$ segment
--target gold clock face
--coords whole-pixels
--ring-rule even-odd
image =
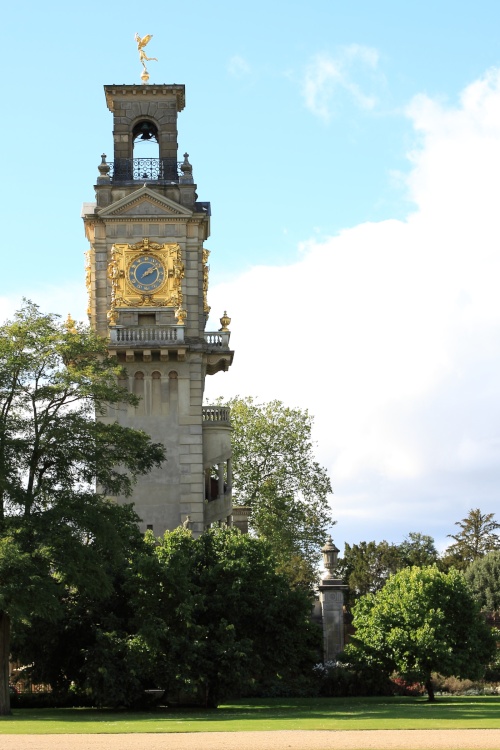
[[[180,246],[176,243],[156,243],[145,237],[142,241],[132,244],[120,244],[116,243],[112,246],[107,272],[110,289],[111,308],[115,310],[120,308],[149,306],[156,307],[171,307],[178,308],[182,306],[182,282],[184,271]]]
[[[150,294],[156,291],[162,287],[166,279],[165,268],[160,259],[152,255],[140,255],[131,262],[128,269],[128,280],[133,288],[142,294]]]

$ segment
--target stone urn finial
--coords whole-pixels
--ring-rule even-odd
[[[193,183],[193,168],[188,159],[189,155],[186,151],[184,154],[184,161],[180,164],[180,169],[182,173],[180,180],[181,184],[188,184]]]
[[[326,578],[331,579],[334,577],[333,572],[337,566],[338,557],[339,549],[334,545],[331,535],[322,549],[323,561],[323,565],[327,572]]]
[[[103,153],[101,156],[101,162],[98,166],[99,176],[97,179],[98,184],[110,182],[109,171],[110,173],[110,167],[108,163],[107,165],[106,158],[106,154]]]

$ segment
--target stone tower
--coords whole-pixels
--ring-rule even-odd
[[[231,459],[229,414],[227,408],[202,406],[205,377],[228,369],[234,356],[229,347],[229,319],[224,312],[218,332],[205,332],[209,309],[207,301],[209,251],[203,246],[210,233],[210,203],[198,201],[188,154],[178,163],[177,118],[186,103],[184,85],[105,85],[106,104],[113,115],[114,158],[111,164],[103,153],[95,188],[96,202],[83,204],[83,218],[89,246],[86,269],[90,323],[96,331],[109,339],[109,349],[126,368],[127,375],[122,384],[140,398],[139,406],[110,410],[103,419],[141,429],[166,446],[167,460],[161,468],[140,479],[131,498],[142,521],[141,530],[152,529],[157,536],[184,523],[197,535],[213,523],[231,523]],[[144,141],[154,145],[154,157],[142,158],[133,153]]]

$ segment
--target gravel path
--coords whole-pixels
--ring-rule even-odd
[[[366,730],[362,731],[308,731],[180,733],[55,735],[0,735],[0,750],[500,750],[500,730]]]

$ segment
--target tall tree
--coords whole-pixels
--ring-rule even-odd
[[[251,507],[250,525],[253,530],[271,543],[277,558],[279,567],[293,580],[313,581],[320,548],[325,543],[329,527],[334,523],[328,501],[332,488],[326,469],[315,460],[312,436],[313,419],[307,410],[288,407],[278,400],[260,404],[250,397],[244,398],[236,397],[226,403],[231,408],[233,459],[233,494],[235,504]]]
[[[432,537],[411,531],[401,544],[390,544],[384,540],[378,543],[373,541],[350,545],[346,543],[343,557],[339,560],[338,573],[348,585],[347,604],[352,606],[359,597],[368,593],[374,593],[381,589],[390,575],[405,567],[417,566],[424,567],[438,562],[439,556],[434,544]]]
[[[158,539],[147,533],[144,545],[139,545],[115,570],[113,591],[103,600],[84,592],[69,592],[64,601],[64,615],[55,625],[41,617],[19,630],[15,639],[18,654],[32,665],[33,676],[65,690],[71,681],[91,695],[96,705],[132,706],[142,703],[146,688],[162,688],[170,700],[188,700],[214,707],[221,700],[257,688],[291,687],[306,681],[318,659],[321,647],[321,630],[310,619],[311,603],[305,592],[291,589],[285,577],[275,572],[276,562],[269,544],[261,539],[241,534],[234,529],[214,529],[194,539],[186,529],[179,528]]]
[[[123,402],[136,403],[136,399],[117,385],[120,368],[108,357],[106,342],[89,330],[70,321],[62,325],[54,315],[43,315],[33,303],[27,302],[12,320],[0,327],[0,714],[9,713],[8,666],[11,621],[39,615],[54,619],[60,614],[61,589],[87,589],[104,593],[111,589],[106,562],[122,552],[136,532],[130,510],[119,506],[107,499],[106,495],[129,494],[136,477],[164,461],[164,448],[142,432],[95,420],[95,412],[104,412]]]
[[[348,584],[347,601],[348,605],[352,606],[359,597],[369,593],[374,593],[381,589],[390,575],[403,567],[398,547],[384,540],[378,543],[373,541],[350,545],[346,542],[343,557],[339,559],[338,574]]]
[[[459,533],[447,535],[455,541],[445,550],[445,557],[454,558],[456,567],[463,568],[475,560],[482,557],[491,551],[500,548],[500,537],[496,531],[500,525],[494,518],[495,513],[482,513],[480,508],[470,510],[465,518],[455,523],[460,529]]]
[[[194,540],[185,529],[167,532],[155,545],[155,552],[161,564],[161,572],[150,590],[140,591],[137,601],[143,601],[145,609],[138,608],[138,618],[145,643],[159,654],[156,663],[156,681],[172,693],[176,688],[208,706],[216,706],[221,699],[236,695],[254,685],[286,684],[302,674],[310,674],[320,650],[321,632],[310,618],[311,604],[305,592],[291,589],[285,577],[275,571],[276,561],[270,544],[262,539],[240,534],[236,529],[214,529]]]
[[[409,567],[413,566],[422,567],[427,567],[438,563],[439,559],[439,554],[435,546],[434,540],[431,536],[416,532],[410,532],[400,545],[397,545],[398,551],[401,561],[401,567]]]
[[[388,675],[396,669],[405,679],[425,683],[430,702],[434,700],[431,672],[471,679],[480,677],[495,651],[495,639],[485,622],[462,574],[455,569],[445,574],[434,567],[424,568],[406,568],[389,577],[384,587],[375,594],[369,594],[359,599],[353,610],[353,622],[356,632],[351,644],[346,649],[346,659],[352,650],[358,661],[361,656],[365,662],[376,665]]]
[[[465,576],[481,609],[490,612],[500,612],[500,550],[494,550],[483,557],[476,560],[470,564],[465,572]]]

